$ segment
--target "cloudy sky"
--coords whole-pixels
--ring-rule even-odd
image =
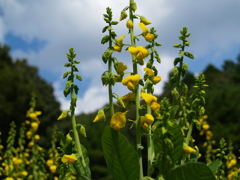
[[[119,20],[120,11],[128,5],[128,0],[40,0],[0,0],[0,43],[9,45],[11,48],[11,54],[14,59],[19,58],[24,58],[28,59],[29,64],[39,67],[39,75],[54,86],[56,98],[61,102],[63,109],[68,109],[69,105],[69,100],[65,99],[62,92],[66,81],[62,79],[62,75],[67,69],[63,66],[67,61],[66,54],[69,48],[73,47],[77,54],[77,60],[81,61],[78,67],[83,80],[79,85],[80,90],[77,108],[78,113],[83,112],[88,113],[100,108],[107,102],[107,87],[101,86],[101,74],[107,70],[107,66],[102,62],[101,57],[107,46],[100,43],[102,36],[102,29],[105,25],[102,14],[106,12],[106,7],[110,7],[113,11],[113,20]],[[149,27],[155,27],[159,35],[158,40],[163,46],[158,48],[162,63],[157,66],[159,73],[162,77],[163,81],[155,88],[155,93],[161,93],[164,82],[173,66],[173,61],[178,53],[178,49],[173,49],[173,45],[181,42],[178,40],[179,30],[187,26],[191,35],[190,40],[191,44],[187,51],[191,52],[196,56],[194,60],[187,59],[185,60],[189,65],[189,70],[194,73],[200,73],[210,63],[220,68],[224,60],[229,59],[235,60],[238,53],[240,53],[240,0],[203,0],[199,1],[185,0],[150,0],[146,1],[140,0],[136,0],[138,7],[136,13],[144,16],[153,22]],[[113,53],[119,60],[129,65],[131,71],[131,61],[129,53],[124,51],[121,53]],[[113,28],[119,36],[129,33],[125,27],[126,19]],[[121,96],[128,92],[124,86],[116,85],[113,90]],[[140,29],[136,27],[136,34],[140,33]],[[140,40],[138,45],[143,45],[143,39]],[[128,43],[127,36],[124,42]]]

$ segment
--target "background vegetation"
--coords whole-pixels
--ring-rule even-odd
[[[1,139],[4,144],[8,135],[10,121],[15,121],[18,128],[26,118],[25,112],[30,108],[29,104],[31,97],[31,93],[35,92],[37,96],[37,103],[36,110],[42,111],[42,115],[40,116],[41,124],[39,128],[39,133],[41,136],[40,144],[44,147],[49,147],[53,124],[57,124],[59,130],[66,134],[71,128],[71,124],[67,121],[56,121],[60,113],[60,104],[56,100],[53,93],[53,87],[38,75],[38,68],[28,64],[26,59],[19,59],[13,60],[9,53],[10,47],[0,44],[0,130],[2,133]],[[208,116],[208,122],[213,133],[213,139],[218,143],[223,136],[227,142],[233,141],[234,153],[239,157],[238,149],[240,149],[240,135],[239,137],[240,121],[239,113],[240,107],[240,55],[238,55],[235,61],[230,59],[224,61],[221,69],[210,64],[205,68],[204,73],[206,77],[206,81],[209,86],[206,90],[206,113]],[[93,179],[102,179],[107,180],[112,178],[108,172],[104,158],[100,139],[103,129],[108,122],[96,123],[92,122],[98,111],[88,114],[81,114],[76,117],[78,121],[85,125],[87,132],[87,136],[82,142],[88,151],[90,159],[92,175]],[[184,81],[189,87],[193,87],[195,78],[193,73],[188,73],[185,78]],[[193,134],[201,151],[201,146],[205,140],[199,134],[197,129]],[[160,99],[165,96],[171,99],[170,88],[166,82],[163,93],[159,96]],[[120,131],[127,135],[134,143],[135,139],[131,130],[125,128]],[[130,111],[127,117],[132,120],[135,115],[134,111]],[[189,93],[194,90],[190,88]],[[204,162],[204,153],[202,159]]]

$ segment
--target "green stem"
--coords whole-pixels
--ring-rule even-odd
[[[110,116],[111,118],[114,114],[114,110],[113,99],[112,93],[113,95],[112,89],[112,85],[110,82],[108,85],[109,97],[109,102],[110,112]],[[108,62],[108,71],[111,75],[112,73],[112,58],[110,55]],[[109,48],[113,47],[112,46],[112,38],[110,38],[109,43]],[[109,30],[109,37],[111,37],[111,30]],[[111,25],[109,22],[109,26],[111,26]]]
[[[70,105],[71,113],[71,121],[73,129],[74,138],[76,147],[77,149],[77,153],[80,157],[80,161],[82,165],[85,172],[85,175],[89,177],[89,174],[88,173],[86,164],[84,158],[81,147],[80,140],[76,126],[75,113],[75,108],[72,103],[74,101],[73,99],[74,89],[72,84],[71,89],[71,107]],[[71,78],[72,76],[71,80],[73,84],[74,82],[74,76],[72,66],[71,68]]]
[[[149,126],[147,139],[148,153],[148,175],[150,178],[151,174],[150,167],[152,166],[154,154],[152,153],[154,153],[153,150],[152,133],[152,127],[150,124]],[[149,105],[147,107],[147,114],[151,114],[151,109]]]
[[[180,80],[181,82],[182,68],[184,56],[182,56],[181,59],[179,69],[178,77],[177,86],[178,91],[179,90]],[[182,50],[183,52],[185,47],[184,44],[184,40],[183,42]]]
[[[142,180],[143,178],[143,173],[142,156],[141,134],[141,130],[140,113],[140,98],[139,85],[138,83],[135,87],[135,94],[136,112],[136,146],[139,160],[140,170],[140,174],[139,179]],[[131,29],[130,27],[130,32],[131,46],[134,47],[135,47],[134,30],[134,25]],[[138,74],[137,63],[135,58],[132,54],[133,72],[133,74]],[[131,7],[131,4],[129,6],[129,12],[130,18],[134,24],[133,11]],[[129,1],[131,2],[131,0]]]

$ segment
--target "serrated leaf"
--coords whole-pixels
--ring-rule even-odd
[[[64,80],[68,75],[69,74],[72,72],[68,71],[64,73],[63,78]]]
[[[165,180],[216,180],[215,176],[214,175],[208,166],[206,166],[206,164],[199,162],[190,162],[192,163],[187,163],[183,165],[178,166],[178,167],[173,169],[170,171],[169,172],[166,177]]]
[[[79,79],[77,80],[82,81],[82,77],[80,75],[76,74],[75,75],[76,79]]]
[[[120,133],[107,126],[104,130],[103,132],[102,139],[102,144],[104,155],[105,158],[109,169],[111,174],[112,174],[114,180],[132,180],[139,179],[139,171],[140,169],[138,160],[138,156],[136,150],[132,147],[124,136]]]

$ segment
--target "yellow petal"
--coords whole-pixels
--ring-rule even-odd
[[[144,71],[146,71],[149,77],[150,76],[154,76],[154,72],[149,68],[144,68]]]
[[[139,23],[139,27],[142,29],[143,33],[142,33],[144,36],[147,35],[148,31],[148,29],[144,23]]]
[[[110,122],[110,127],[116,130],[117,131],[118,131],[125,126],[126,122],[126,114],[129,112],[127,111],[123,113],[122,112],[118,112],[113,115]]]
[[[154,85],[155,84],[156,84],[161,81],[161,77],[159,76],[154,76],[150,78]]]
[[[151,106],[150,106],[152,110],[156,110],[160,109],[160,104],[159,104],[156,102],[152,102]]]
[[[132,55],[136,56],[139,51],[138,48],[134,47],[132,47],[132,46],[128,48],[128,50]]]
[[[152,103],[157,101],[157,97],[154,96],[150,94],[146,93],[141,93],[141,96],[145,101],[148,105],[151,105]]]
[[[155,37],[154,34],[153,34],[148,33],[144,36],[146,41],[152,41],[154,38]]]
[[[186,154],[191,154],[195,152],[196,152],[196,150],[189,146],[185,143],[183,143],[183,152]]]

